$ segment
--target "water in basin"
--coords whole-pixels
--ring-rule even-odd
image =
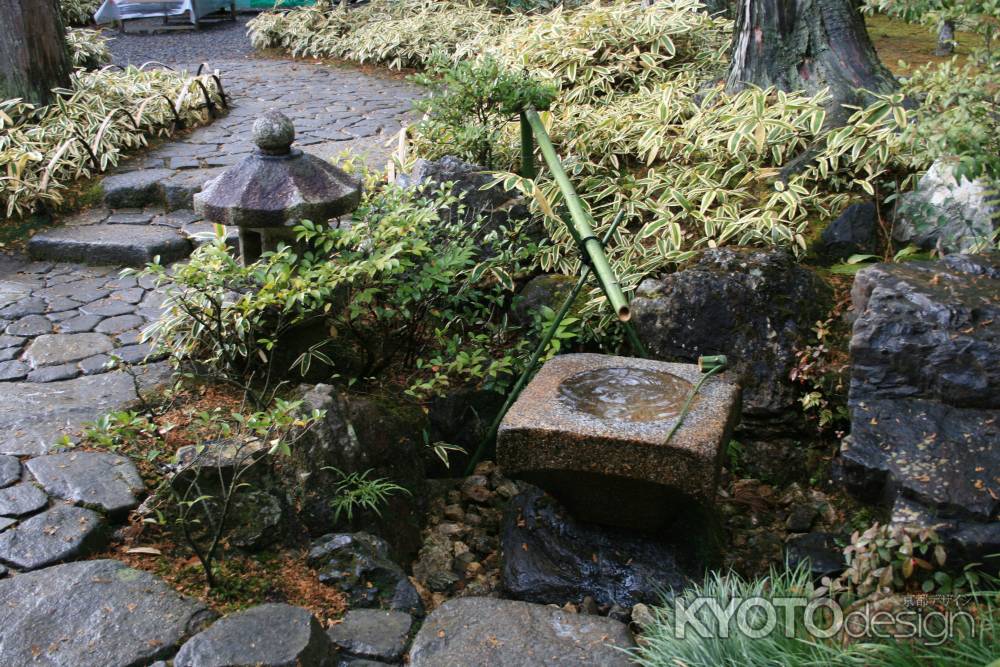
[[[691,383],[671,373],[636,368],[612,367],[595,369],[579,373],[568,378],[561,383],[558,390],[560,401],[577,411],[604,419],[644,422],[672,419],[678,415],[692,388]]]

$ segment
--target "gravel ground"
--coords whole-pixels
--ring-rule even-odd
[[[123,66],[130,64],[139,65],[149,61],[157,61],[176,68],[196,69],[200,63],[207,62],[213,66],[220,62],[242,61],[254,55],[254,51],[246,34],[246,23],[254,16],[241,14],[237,21],[225,20],[204,25],[200,30],[188,29],[169,30],[150,34],[145,30],[161,28],[161,20],[135,21],[127,23],[128,34],[123,35],[114,30],[106,30],[105,34],[114,39],[110,44],[114,63]]]

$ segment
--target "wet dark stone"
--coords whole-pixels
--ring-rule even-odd
[[[850,205],[822,231],[819,241],[814,248],[817,255],[823,262],[832,263],[844,260],[855,254],[875,254],[879,249],[877,209],[873,203],[865,202]]]
[[[914,262],[868,267],[857,274],[852,295],[857,314],[851,342],[851,384],[849,401],[852,423],[851,434],[841,447],[839,478],[856,496],[892,504],[904,499],[920,506],[912,513],[916,518],[951,524],[950,534],[974,536],[972,544],[955,537],[954,546],[977,561],[989,553],[989,541],[981,539],[1000,518],[1000,499],[994,490],[1000,466],[1000,253],[984,256],[951,255],[935,262]]]
[[[32,570],[92,553],[106,544],[106,534],[102,529],[100,516],[91,510],[65,505],[56,505],[50,509],[21,522],[15,527],[0,533],[0,561],[22,570]]]
[[[656,603],[661,602],[663,592],[683,589],[687,578],[678,561],[676,547],[647,536],[575,521],[554,499],[535,487],[529,487],[511,501],[504,518],[501,535],[502,551],[502,583],[505,591],[513,598],[545,604],[581,603],[588,595],[599,604],[629,607],[641,602]]]
[[[423,605],[417,592],[401,567],[389,559],[389,547],[385,541],[367,533],[360,532],[351,534],[343,533],[324,536],[313,543],[308,558],[310,565],[319,570],[319,581],[334,586],[348,597],[351,608],[381,608],[421,615],[423,611]]]
[[[836,536],[831,533],[816,532],[790,536],[785,546],[785,554],[789,568],[794,569],[808,559],[811,573],[817,580],[825,576],[837,576],[846,568],[844,557],[841,549],[836,543]]]
[[[825,317],[832,294],[830,289],[816,274],[801,266],[787,251],[761,251],[721,248],[707,251],[685,269],[656,280],[643,281],[632,304],[633,319],[640,337],[654,358],[669,361],[696,362],[701,355],[725,355],[740,377],[743,391],[743,418],[759,421],[778,422],[796,419],[800,388],[788,378],[796,363],[796,351],[810,334],[815,322]]]
[[[170,587],[149,573],[129,568],[116,560],[93,560],[59,565],[30,573],[23,573],[0,582],[0,664],[11,667],[43,664],[52,667],[96,667],[148,665],[159,658],[168,658],[184,640],[211,619],[212,615],[202,603],[179,595]]]
[[[382,661],[389,663],[397,663],[401,660],[406,649],[413,620],[411,616],[404,612],[387,610],[355,609],[347,612],[341,622],[331,627],[328,634],[333,643],[344,653],[357,657]]]
[[[175,667],[218,667],[244,665],[258,667],[335,667],[335,656],[333,646],[317,619],[305,609],[285,604],[262,604],[228,616],[216,622],[206,630],[188,640],[178,652],[173,663]]]
[[[158,204],[163,203],[162,182],[174,174],[171,170],[163,169],[149,169],[128,172],[105,177],[102,182],[105,204],[112,209],[127,208],[141,208],[148,204]]]

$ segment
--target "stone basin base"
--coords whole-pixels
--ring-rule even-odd
[[[697,525],[714,501],[722,454],[739,416],[740,388],[724,374],[710,378],[702,387],[680,429],[666,442],[684,403],[701,374],[697,366],[596,354],[572,354],[557,357],[546,363],[505,416],[497,435],[497,460],[505,474],[535,483],[562,501],[576,518],[602,524],[651,531],[682,525]]]

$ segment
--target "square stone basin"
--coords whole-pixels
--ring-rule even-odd
[[[740,387],[725,373],[711,377],[700,389],[686,418],[668,444],[667,438],[694,386],[702,376],[697,366],[599,354],[566,354],[548,361],[524,390],[500,424],[497,440],[497,460],[505,474],[532,482],[559,498],[577,518],[614,526],[654,530],[675,522],[684,508],[703,509],[711,505],[715,497],[722,454],[739,417]]]

